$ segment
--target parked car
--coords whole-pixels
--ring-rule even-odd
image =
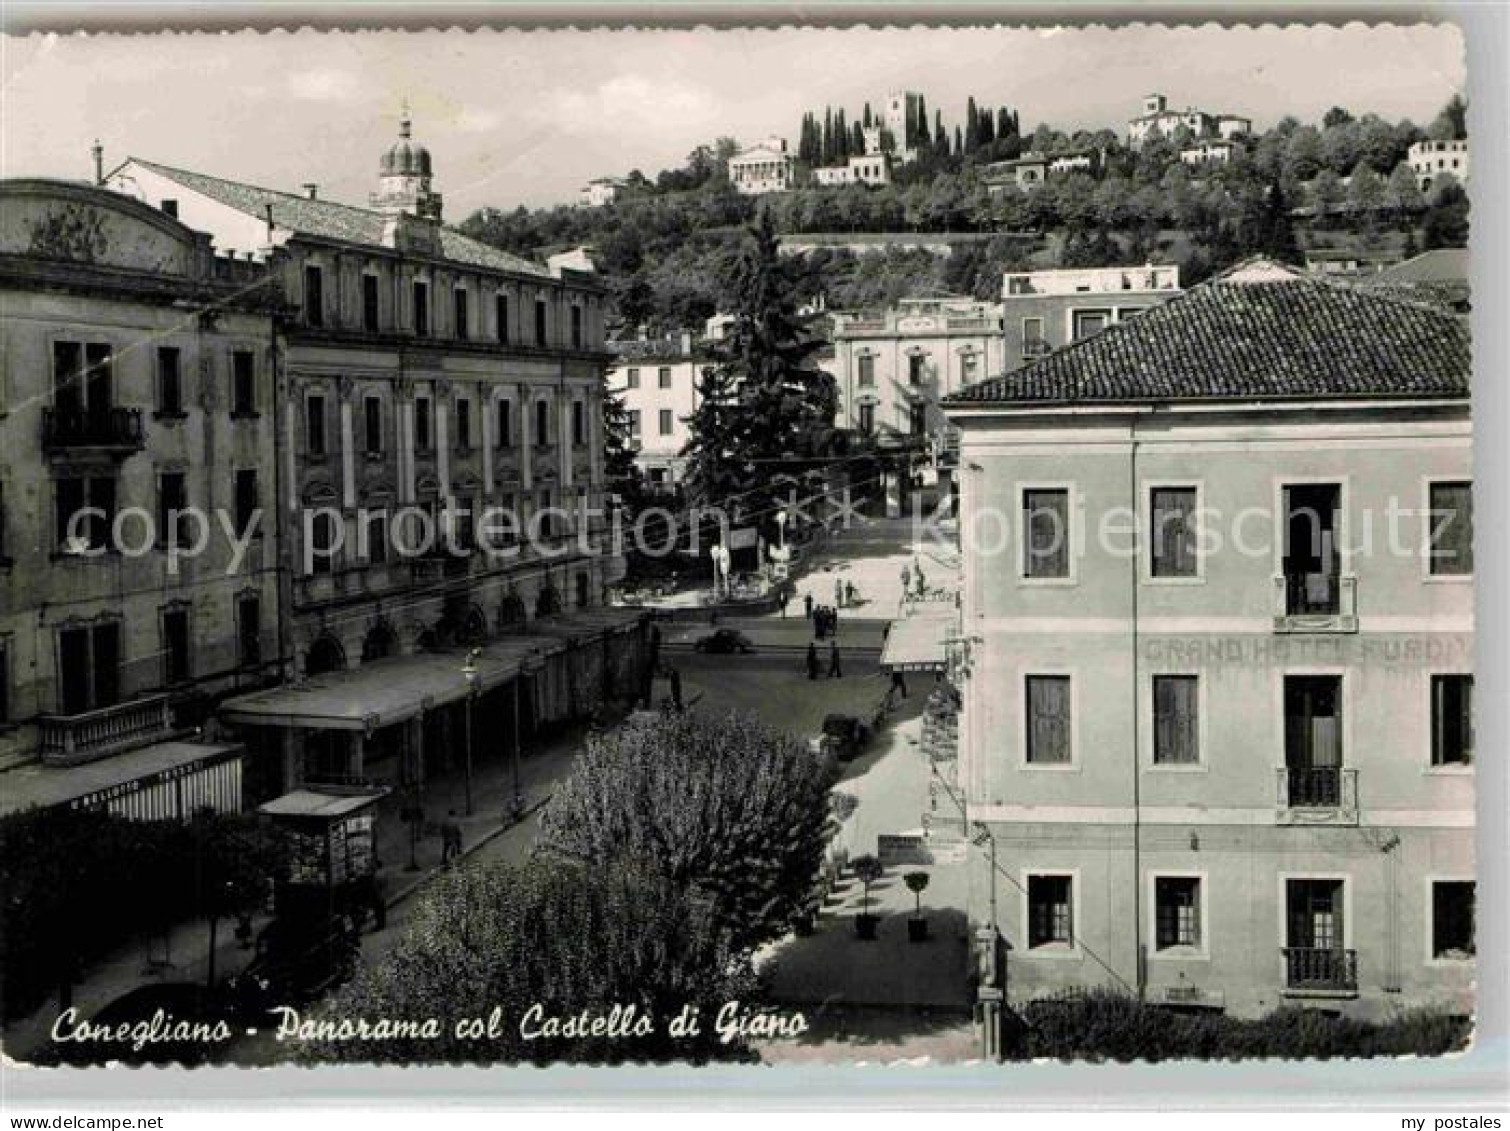
[[[230,980],[229,992],[238,1009],[249,1015],[258,1015],[277,1005],[297,1005],[314,999],[326,990],[349,979],[354,974],[360,951],[359,929],[348,915],[338,914],[326,919],[280,918],[268,925],[257,938],[255,956],[243,971]]]
[[[755,647],[748,637],[738,630],[727,628],[722,628],[698,639],[693,645],[696,652],[715,654],[748,654],[755,652]]]
[[[869,742],[873,733],[871,726],[856,716],[835,713],[825,717],[820,735],[810,740],[810,748],[813,753],[835,757],[838,761],[848,761],[858,756]]]

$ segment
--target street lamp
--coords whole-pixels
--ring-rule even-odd
[[[473,708],[477,692],[477,679],[478,675],[477,660],[481,650],[474,647],[469,653],[462,670],[468,689],[467,701],[465,711],[465,765],[464,769],[465,791],[465,811],[468,816],[473,814],[472,764],[473,748],[472,736]]]

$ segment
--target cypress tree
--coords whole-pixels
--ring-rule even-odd
[[[977,106],[972,95],[967,100],[966,117],[962,143],[964,153],[972,153],[980,146],[980,136]],[[956,152],[962,147],[957,143]],[[958,126],[955,134],[959,133]]]
[[[908,145],[926,149],[930,137],[929,122],[924,95],[919,94],[917,101],[915,122],[911,128],[912,134],[908,140]]]

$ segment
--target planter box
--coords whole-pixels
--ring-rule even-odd
[[[929,923],[926,917],[908,917],[908,937],[911,942],[922,942],[927,940]]]
[[[866,914],[855,915],[854,924],[857,937],[863,940],[874,940],[877,936],[877,931],[879,920],[877,916]]]

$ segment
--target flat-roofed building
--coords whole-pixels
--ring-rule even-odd
[[[1177,265],[1149,265],[1136,267],[1072,268],[1007,273],[1004,277],[1001,303],[1005,342],[1002,370],[1010,372],[1057,348],[1101,332],[1105,328],[1132,317],[1181,293]]]

